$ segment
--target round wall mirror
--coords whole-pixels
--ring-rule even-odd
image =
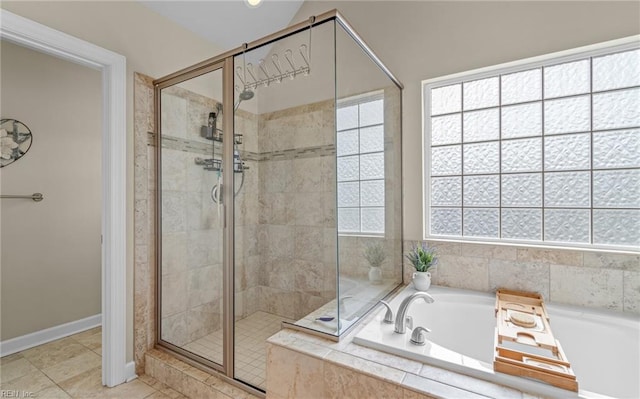
[[[16,161],[26,154],[30,148],[32,143],[32,134],[30,130],[26,125],[19,121],[14,119],[0,119],[0,167],[4,167]]]

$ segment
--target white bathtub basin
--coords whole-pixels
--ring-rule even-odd
[[[419,300],[410,305],[408,315],[413,317],[414,327],[421,326],[431,329],[426,346],[416,346],[409,342],[411,330],[404,334],[395,334],[393,325],[382,323],[382,311],[358,333],[353,342],[358,344],[419,361],[528,392],[559,398],[579,397],[574,393],[559,389],[537,381],[494,372],[492,367],[495,326],[495,295],[433,286],[429,291],[436,301],[431,305]],[[640,398],[640,317],[598,311],[582,308],[552,305],[547,305],[554,335],[560,341],[577,377],[580,389],[579,396],[584,397]],[[395,313],[403,298],[415,292],[414,288],[408,287],[393,299],[391,306]]]

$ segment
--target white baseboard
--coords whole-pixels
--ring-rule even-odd
[[[125,365],[125,382],[129,382],[137,378],[138,377],[136,373],[135,372],[135,362],[131,361]]]
[[[100,326],[102,322],[102,318],[101,313],[93,316],[56,326],[0,342],[0,356],[4,356],[12,354],[68,336],[96,327]]]

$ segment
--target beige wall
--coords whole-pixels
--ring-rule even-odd
[[[404,239],[414,240],[423,239],[422,184],[422,126],[421,81],[427,79],[632,35],[640,33],[640,2],[593,1],[543,2],[539,1],[499,2],[474,1],[466,2],[400,1],[306,1],[291,22],[298,22],[336,7],[404,85],[403,102]]]
[[[100,282],[101,266],[100,238],[101,230],[101,77],[98,71],[81,66],[6,42],[1,43],[2,117],[18,119],[31,129],[33,136],[32,147],[24,157],[0,170],[1,192],[5,194],[28,194],[41,191],[46,199],[38,203],[28,200],[2,200],[1,283],[2,340],[8,339],[98,314],[101,310]]]
[[[134,1],[46,2],[3,1],[0,6],[4,9],[126,56],[127,62],[127,243],[127,301],[128,305],[127,326],[127,362],[133,359],[133,271],[134,255],[133,240],[134,228],[133,195],[134,191],[133,178],[133,72],[137,71],[153,77],[160,77],[220,53],[220,49],[189,31],[170,22],[165,18]]]

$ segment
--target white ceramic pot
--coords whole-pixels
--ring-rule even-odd
[[[430,272],[413,272],[412,279],[415,289],[419,291],[427,291],[431,284],[431,276]]]
[[[375,267],[371,266],[368,274],[369,280],[372,284],[381,284],[382,282],[382,269],[379,267]]]

